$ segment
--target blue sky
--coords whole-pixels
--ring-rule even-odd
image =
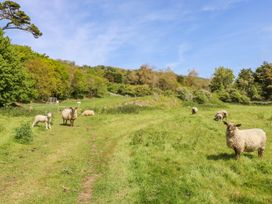
[[[272,0],[266,0],[152,0],[79,0],[75,1],[69,0],[16,0],[28,14],[44,34],[40,39],[34,39],[31,34],[13,30],[7,32],[13,43],[30,46],[36,51],[46,54],[55,59],[65,59],[74,61],[80,65],[86,64],[92,66],[101,64],[133,69],[138,68],[143,64],[149,64],[158,69],[164,69],[169,67],[178,74],[187,74],[189,69],[196,69],[201,77],[211,77],[216,67],[221,66],[232,68],[236,74],[243,68],[250,67],[254,69],[265,61],[272,62]]]

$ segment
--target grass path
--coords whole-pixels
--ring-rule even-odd
[[[224,134],[225,128],[223,124],[212,120],[214,112],[219,108],[199,107],[200,111],[197,115],[190,115],[190,107],[182,106],[144,110],[137,114],[98,114],[94,117],[78,117],[73,128],[60,125],[61,119],[56,107],[53,108],[55,115],[53,129],[49,131],[45,130],[43,125],[34,129],[34,142],[29,145],[23,145],[13,142],[12,137],[14,128],[19,126],[21,121],[31,121],[34,116],[0,116],[0,203],[84,203],[272,203],[272,165],[270,136],[272,135],[271,115],[270,106],[246,106],[232,105],[227,108],[230,114],[229,120],[241,123],[243,128],[256,127],[262,128],[267,132],[268,142],[263,161],[259,160],[256,153],[243,154],[239,162],[233,159],[233,151],[226,147]],[[112,99],[105,99],[81,102],[82,108],[93,107],[100,109],[105,106],[113,107],[131,98]],[[45,111],[47,107],[38,106],[40,111]],[[70,101],[63,105],[71,106],[74,102]],[[10,121],[7,125],[3,126],[6,121]]]

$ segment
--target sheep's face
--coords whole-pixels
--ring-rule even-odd
[[[52,117],[52,113],[50,111],[47,115],[48,118],[51,118]]]
[[[239,126],[240,128],[241,124],[227,123],[225,120],[224,123],[227,127],[227,132],[231,134],[229,135],[233,135],[235,130],[238,129]]]
[[[71,111],[71,113],[72,119],[76,119],[77,117],[77,107],[74,108],[70,107]]]
[[[222,120],[223,118],[222,114],[216,114],[214,120],[219,121],[217,120]]]

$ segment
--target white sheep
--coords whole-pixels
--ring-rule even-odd
[[[93,110],[86,110],[80,115],[85,116],[94,116],[95,114]]]
[[[256,129],[258,128],[252,129],[247,129],[241,130],[237,128],[241,126],[241,124],[239,124],[229,123],[224,121],[224,123],[227,127],[226,134],[226,142],[228,147],[232,148],[235,152],[236,159],[238,159],[239,158],[241,153],[244,152],[252,152],[256,150],[258,150],[258,156],[261,157],[263,156],[263,153],[265,149],[266,139],[266,133],[261,129]]]
[[[215,115],[214,120],[218,120],[216,121],[220,120],[224,120],[223,119],[228,117],[228,114],[226,110],[222,110],[218,111]]]
[[[33,127],[40,122],[41,122],[45,123],[46,129],[51,129],[51,123],[52,113],[49,112],[47,115],[36,115],[34,119],[34,121],[32,125],[32,127]]]
[[[72,126],[74,125],[74,121],[77,117],[77,107],[73,108],[71,107],[69,108],[65,108],[62,112],[63,124],[67,124],[67,120],[71,121],[70,122],[71,127]]]
[[[196,107],[192,107],[192,114],[196,114],[198,112],[198,108]]]

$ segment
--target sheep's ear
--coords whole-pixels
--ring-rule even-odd
[[[239,127],[241,126],[241,124],[237,124],[234,126]]]
[[[71,106],[70,109],[73,109]]]
[[[225,121],[223,121],[224,124],[228,126],[228,123]]]
[[[77,107],[74,108],[75,110],[79,108]]]

